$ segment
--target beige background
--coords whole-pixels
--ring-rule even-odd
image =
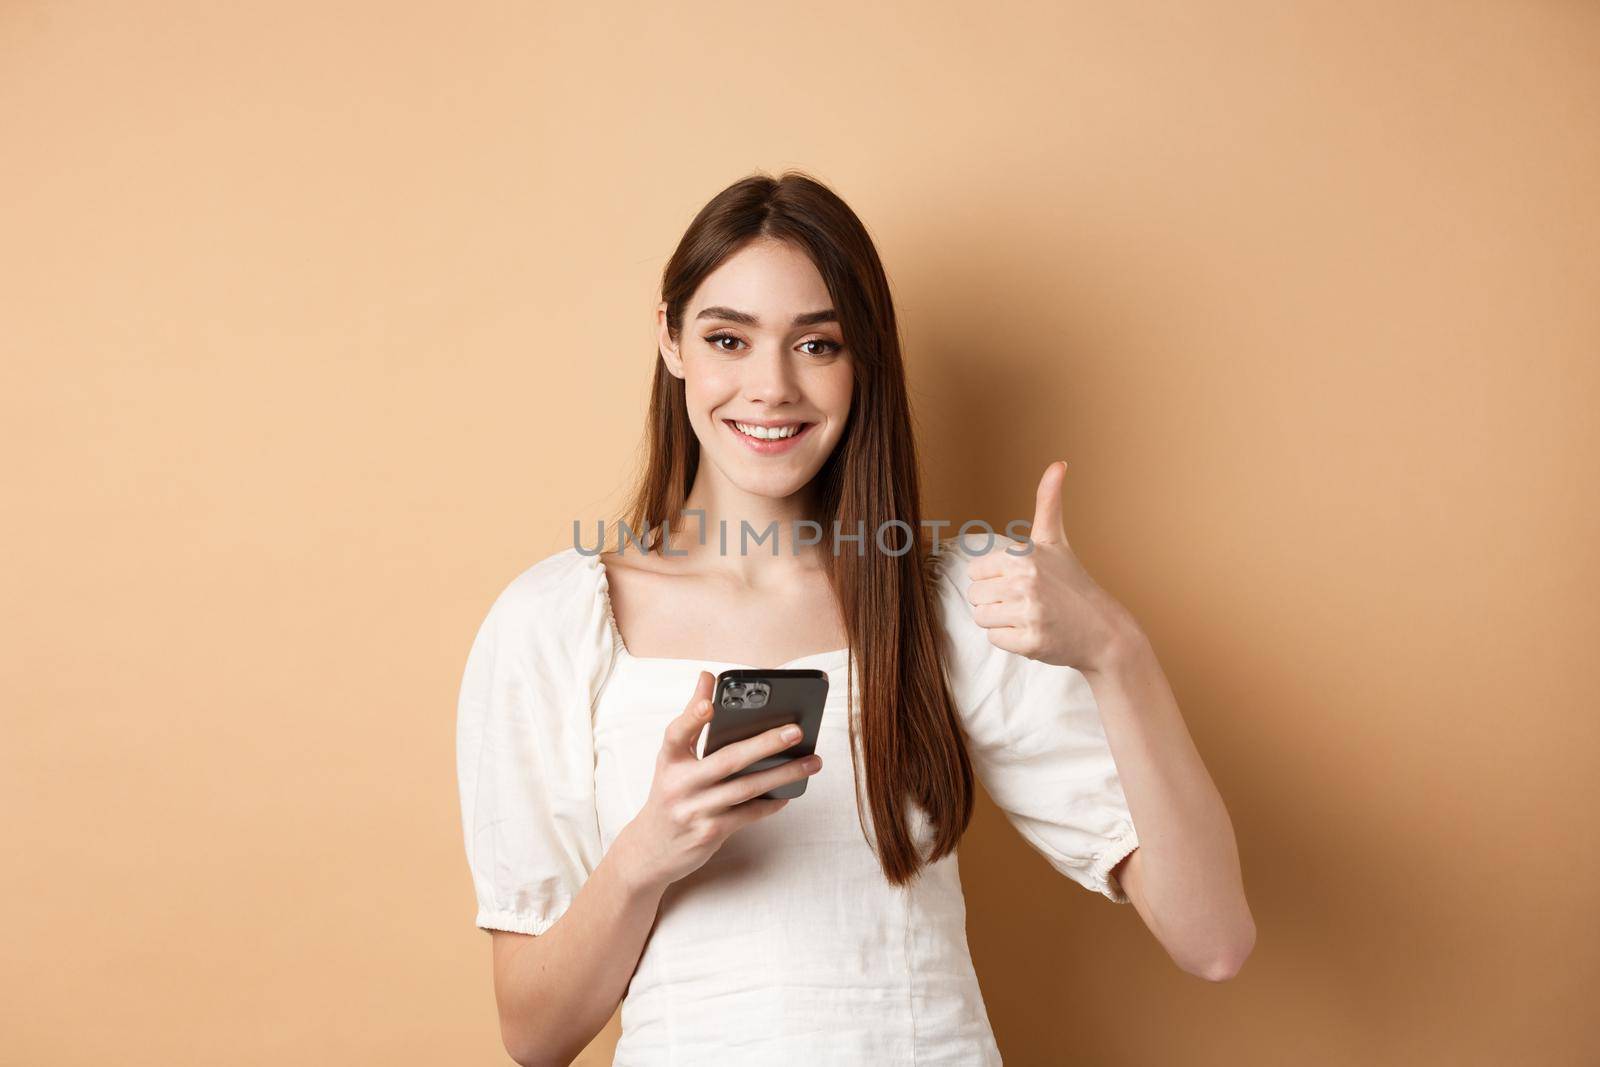
[[[1600,302],[1600,10],[1588,3],[868,4],[813,4],[753,14],[749,4],[0,4],[0,412],[5,462],[3,831],[7,844],[4,1060],[21,1064],[500,1064],[486,935],[475,930],[454,789],[454,698],[473,630],[504,583],[620,500],[636,459],[660,267],[703,200],[750,170],[803,166],[838,189],[878,239],[902,313],[933,516],[1026,518],[1044,465],[1068,458],[1067,531],[1088,567],[1148,629],[1236,823],[1260,942],[1239,978],[1216,986],[1178,972],[1137,918],[1055,875],[986,804],[962,850],[973,950],[1002,1052],[1015,1064],[1575,1064],[1600,1059],[1596,697]]]

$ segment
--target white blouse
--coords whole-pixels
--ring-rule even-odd
[[[889,886],[863,833],[850,757],[845,685],[851,658],[843,648],[780,665],[825,669],[832,680],[817,745],[824,766],[783,810],[735,831],[700,869],[669,886],[624,999],[615,1065],[722,1064],[996,1064],[1001,1063],[969,954],[956,853],[926,867],[908,887]],[[457,761],[465,846],[482,928],[541,934],[562,915],[622,828],[639,812],[648,795],[665,725],[688,705],[698,672],[749,666],[730,662],[631,656],[611,612],[606,570],[598,557],[569,548],[546,557],[516,577],[494,601],[468,655],[458,706]],[[1129,899],[1108,872],[1139,843],[1091,689],[1082,673],[997,649],[972,618],[964,556],[983,551],[987,539],[972,534],[966,542],[944,541],[935,559],[947,670],[976,775],[1012,824],[1061,874],[1117,903]],[[913,804],[911,828],[920,845],[930,838],[922,811]]]

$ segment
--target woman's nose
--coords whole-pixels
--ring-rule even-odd
[[[744,362],[745,374],[743,384],[746,400],[761,401],[774,406],[798,399],[798,388],[790,361],[783,351],[759,350]]]

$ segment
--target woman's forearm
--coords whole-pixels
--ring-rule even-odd
[[[495,983],[502,1038],[511,1057],[521,1065],[569,1064],[608,1022],[625,993],[654,922],[666,885],[645,884],[635,877],[624,829],[588,878],[565,913],[546,932],[538,936],[501,939],[496,946]]]
[[[1134,854],[1140,865],[1137,875],[1151,928],[1173,959],[1190,972],[1209,977],[1231,977],[1251,951],[1256,931],[1244,892],[1234,829],[1224,804],[1194,744],[1167,679],[1146,637],[1135,627],[1130,627],[1117,655],[1100,671],[1086,672],[1097,703],[1141,844]]]

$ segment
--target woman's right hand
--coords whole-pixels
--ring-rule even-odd
[[[736,829],[783,809],[788,799],[760,797],[780,785],[804,778],[819,771],[822,757],[815,754],[728,781],[724,780],[758,760],[789,749],[799,739],[798,726],[777,727],[747,739],[731,743],[701,759],[695,752],[701,731],[711,717],[712,674],[702,670],[688,707],[667,725],[648,798],[635,818],[625,827],[635,883],[662,889],[701,867]],[[797,731],[793,737],[783,736],[788,728]]]

